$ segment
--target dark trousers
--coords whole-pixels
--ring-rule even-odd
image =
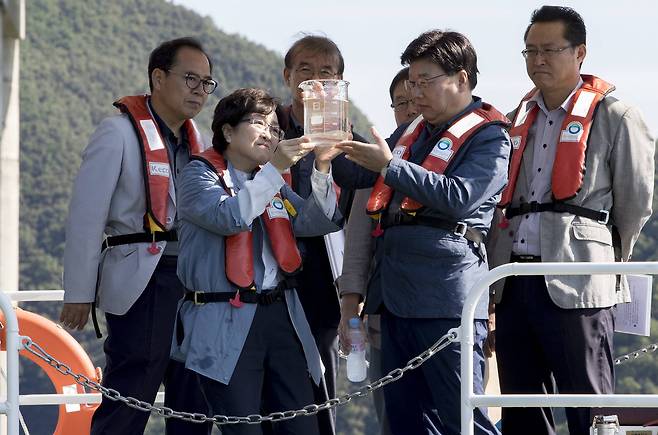
[[[614,319],[612,308],[593,309],[562,309],[555,305],[548,294],[543,276],[515,276],[507,278],[501,303],[496,306],[496,347],[501,393],[537,394],[554,392],[554,384],[560,393],[609,394],[614,392],[613,345]],[[503,408],[502,415],[503,435],[530,434],[555,434],[555,428],[551,408]],[[592,423],[590,408],[566,408],[570,435],[588,435]]]
[[[313,402],[313,382],[309,375],[307,364],[302,347],[291,323],[285,302],[280,301],[268,306],[259,305],[235,369],[228,385],[219,382],[204,376],[199,376],[202,389],[213,414],[219,414],[235,416],[275,412],[301,408]],[[278,435],[319,435],[317,416],[307,416],[272,424],[271,433]],[[259,435],[263,433],[261,425],[222,425],[221,430],[223,435]]]
[[[460,379],[460,343],[452,343],[424,363],[419,369],[409,371],[399,380],[384,386],[386,408],[392,433],[396,435],[422,434],[443,435],[460,435],[460,406],[461,402]],[[403,366],[412,358],[423,352],[432,345],[451,328],[460,326],[460,319],[411,319],[398,317],[386,311],[382,316],[382,360],[384,373]],[[487,334],[486,322],[478,319],[475,323],[474,368],[474,390],[476,394],[483,394],[484,357],[482,347]],[[499,433],[487,416],[485,409],[477,408],[474,412],[476,433],[491,435]]]
[[[165,406],[180,411],[208,413],[208,408],[201,392],[197,375],[169,358],[176,308],[184,290],[176,275],[176,262],[174,258],[163,257],[143,293],[125,315],[106,314],[107,326],[107,337],[104,344],[106,363],[102,383],[105,387],[115,389],[125,396],[130,396],[152,403],[161,384],[165,384]],[[91,434],[97,435],[106,434],[129,435],[143,434],[150,413],[133,409],[122,403],[104,399],[93,416]],[[185,423],[174,419],[166,419],[166,433],[170,435],[210,434],[212,426],[208,424]]]

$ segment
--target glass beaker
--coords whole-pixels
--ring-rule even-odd
[[[350,125],[348,115],[349,102],[348,97],[348,81],[333,79],[319,79],[317,80],[306,80],[298,85],[303,90],[304,113],[304,135],[311,139],[311,143],[317,147],[332,146],[341,141],[348,139],[350,132]]]

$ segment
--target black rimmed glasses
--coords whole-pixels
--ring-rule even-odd
[[[251,117],[249,118],[245,118],[239,121],[241,122],[245,122],[255,126],[264,132],[264,131],[269,130],[270,135],[280,141],[285,138],[285,133],[282,129],[277,126],[274,126],[268,123],[263,119],[255,117]]]
[[[212,94],[219,84],[214,79],[203,79],[197,75],[192,73],[186,73],[184,74],[176,72],[170,69],[166,70],[173,74],[184,78],[186,85],[189,89],[196,90],[201,84],[203,91],[207,94]]]
[[[566,46],[558,48],[549,48],[539,49],[533,48],[525,49],[521,51],[522,56],[526,59],[535,59],[539,55],[546,59],[551,58],[557,55],[567,49],[574,47],[571,45]]]
[[[416,81],[406,80],[404,83],[406,91],[410,91],[416,88],[421,89],[426,89],[430,84],[434,80],[443,76],[449,76],[448,72],[431,77],[425,78],[420,79]]]
[[[389,106],[395,110],[393,111],[398,113],[401,112],[405,112],[408,110],[409,104],[413,101],[409,100],[400,100],[398,101],[393,103]]]

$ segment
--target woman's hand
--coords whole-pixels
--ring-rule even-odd
[[[325,174],[329,173],[330,166],[333,159],[343,152],[342,150],[337,148],[333,146],[317,147],[314,149],[315,161],[315,166],[318,171]]]
[[[270,161],[275,168],[281,173],[282,173],[299,161],[300,159],[313,150],[314,146],[310,144],[310,140],[304,136],[300,138],[286,140],[279,142]]]

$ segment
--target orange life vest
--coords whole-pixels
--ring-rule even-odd
[[[483,102],[482,106],[466,113],[452,123],[450,127],[446,130],[422,163],[422,167],[430,171],[443,174],[458,151],[474,134],[487,125],[496,124],[509,125],[508,119],[491,105]],[[383,176],[379,176],[376,182],[368,202],[367,213],[376,219],[380,216],[381,212],[387,208],[393,195],[393,189],[385,184]],[[406,129],[393,150],[393,155],[405,160],[409,158],[411,146],[417,139],[425,126],[425,122],[420,115]],[[403,212],[413,215],[424,206],[410,197],[405,197],[401,203],[400,207]]]
[[[287,275],[293,275],[301,269],[302,261],[296,242],[289,216],[289,208],[278,192],[266,208],[261,218],[269,238],[274,256],[281,270]],[[225,266],[227,279],[239,288],[245,290],[255,290],[254,271],[253,233],[249,230],[225,237]],[[230,196],[234,195],[226,162],[223,156],[214,149],[210,148],[202,153],[192,156],[193,159],[200,160],[204,162],[213,169],[218,176],[223,187]]]
[[[553,199],[557,201],[566,201],[576,196],[582,186],[585,169],[587,142],[597,105],[610,93],[614,90],[614,86],[594,76],[588,75],[582,75],[583,84],[575,93],[570,103],[569,108],[561,127],[561,131],[551,175],[551,187]],[[528,110],[529,102],[539,91],[536,87],[524,97],[517,109],[513,124],[509,132],[513,148],[509,171],[509,180],[498,206],[503,209],[511,203],[519,174],[529,131],[537,116],[539,108],[536,104]]]
[[[127,114],[135,129],[140,145],[144,170],[144,177],[147,208],[144,219],[145,230],[150,233],[166,231],[166,224],[169,183],[171,167],[164,139],[158,126],[148,106],[149,95],[140,95],[138,96],[127,96],[117,100],[114,104],[121,112]],[[201,137],[193,121],[189,119],[184,122],[183,127],[186,131],[190,146],[190,154],[199,154],[203,149]]]

